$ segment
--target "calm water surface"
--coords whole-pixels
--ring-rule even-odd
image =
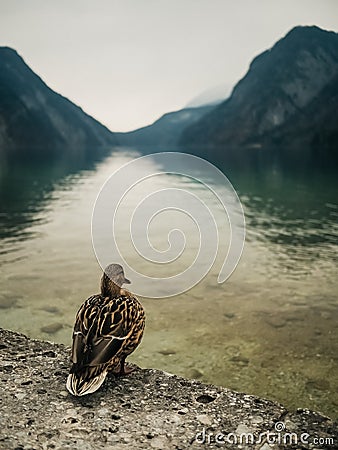
[[[307,407],[337,417],[338,403],[338,311],[337,243],[338,227],[337,180],[334,175],[304,172],[287,174],[275,167],[244,172],[224,170],[236,189],[244,207],[247,225],[247,238],[241,261],[231,278],[222,285],[217,284],[217,276],[222,263],[222,246],[213,268],[203,281],[186,293],[167,299],[142,299],[147,312],[147,330],[142,344],[130,359],[143,367],[155,367],[174,373],[277,400],[292,408]],[[100,188],[113,171],[137,155],[121,151],[82,171],[72,171],[57,167],[34,167],[22,166],[4,167],[0,175],[1,214],[0,219],[1,258],[0,301],[0,326],[22,332],[32,337],[70,344],[74,316],[81,302],[91,294],[98,291],[100,272],[91,244],[91,216],[94,203]],[[189,179],[164,175],[158,185],[190,187],[213,209],[221,235],[227,235],[227,226],[214,198]],[[140,269],[146,270],[146,264],[137,260],[123,230],[128,222],[128,213],[133,204],[126,205],[120,226],[122,245],[130,264],[141,264]],[[168,218],[158,221],[154,234],[155,244],[160,247],[162,231],[167,236]],[[190,261],[196,245],[193,241],[179,265]]]

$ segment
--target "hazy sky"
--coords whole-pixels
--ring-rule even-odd
[[[338,0],[114,0],[0,0],[0,44],[15,48],[35,72],[52,88],[74,102],[114,131],[130,130],[150,123],[164,113],[181,108],[201,93],[216,86],[224,86],[225,94],[245,73],[252,58],[262,51],[270,47],[296,25],[317,25],[325,29],[338,31]]]

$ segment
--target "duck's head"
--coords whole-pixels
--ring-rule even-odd
[[[123,267],[118,264],[113,263],[108,265],[105,269],[101,279],[101,291],[102,295],[107,296],[120,292],[120,288],[121,288],[123,284],[130,284],[131,282],[125,277]]]
[[[105,268],[104,273],[116,284],[121,287],[124,284],[130,284],[131,282],[126,277],[125,279],[124,271],[122,266],[118,264],[114,263],[110,264]]]

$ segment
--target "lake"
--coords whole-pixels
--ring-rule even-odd
[[[266,167],[257,166],[244,169],[221,167],[237,192],[245,213],[246,237],[243,254],[238,265],[226,282],[219,284],[217,280],[228,246],[229,224],[217,198],[194,178],[170,173],[143,180],[137,192],[127,192],[116,223],[116,234],[120,250],[128,265],[144,273],[145,277],[139,279],[126,269],[126,275],[132,282],[129,289],[140,294],[147,313],[147,326],[143,343],[129,359],[142,367],[153,367],[177,374],[276,400],[291,408],[306,407],[338,418],[338,306],[337,247],[338,225],[337,174],[314,169],[290,170],[272,164]],[[2,165],[0,175],[1,229],[0,327],[25,333],[30,337],[70,344],[75,314],[82,301],[98,290],[101,270],[92,246],[91,223],[93,209],[98,193],[112,173],[139,156],[137,152],[121,149],[103,160],[82,165],[81,169],[64,164]],[[162,255],[169,251],[170,262],[159,261],[153,264],[140,256],[145,247],[136,248],[140,237],[136,228],[134,243],[130,241],[129,227],[134,209],[155,190],[173,189],[189,191],[212,211],[219,235],[218,252],[213,263],[213,240],[204,249],[203,258],[197,259],[199,225],[177,208],[152,216],[148,223],[153,254]],[[184,271],[186,265],[196,264],[203,274],[205,261],[212,261],[211,268],[198,284],[187,290],[180,280],[172,282],[173,293],[161,288],[165,284],[152,278],[171,277]],[[196,177],[205,178],[216,192],[227,195],[227,189],[213,180],[209,174],[198,173]],[[161,170],[160,163],[147,158],[146,165],[137,167],[141,174],[150,168],[155,173]],[[99,254],[106,245],[99,229],[97,244]],[[151,201],[159,211],[165,202],[162,198]],[[187,237],[185,242],[181,234],[167,234],[174,229],[182,229]],[[147,216],[136,216],[136,224],[145,221]],[[174,256],[183,244],[184,253]],[[158,291],[160,297],[178,292],[170,297],[155,298]],[[112,221],[108,210],[107,220]]]

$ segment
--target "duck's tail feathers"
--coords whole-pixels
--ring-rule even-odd
[[[103,383],[107,375],[107,369],[98,372],[97,367],[93,368],[88,367],[84,370],[80,372],[74,373],[70,373],[67,379],[66,385],[67,389],[72,395],[77,396],[81,396],[93,393],[98,390]]]

